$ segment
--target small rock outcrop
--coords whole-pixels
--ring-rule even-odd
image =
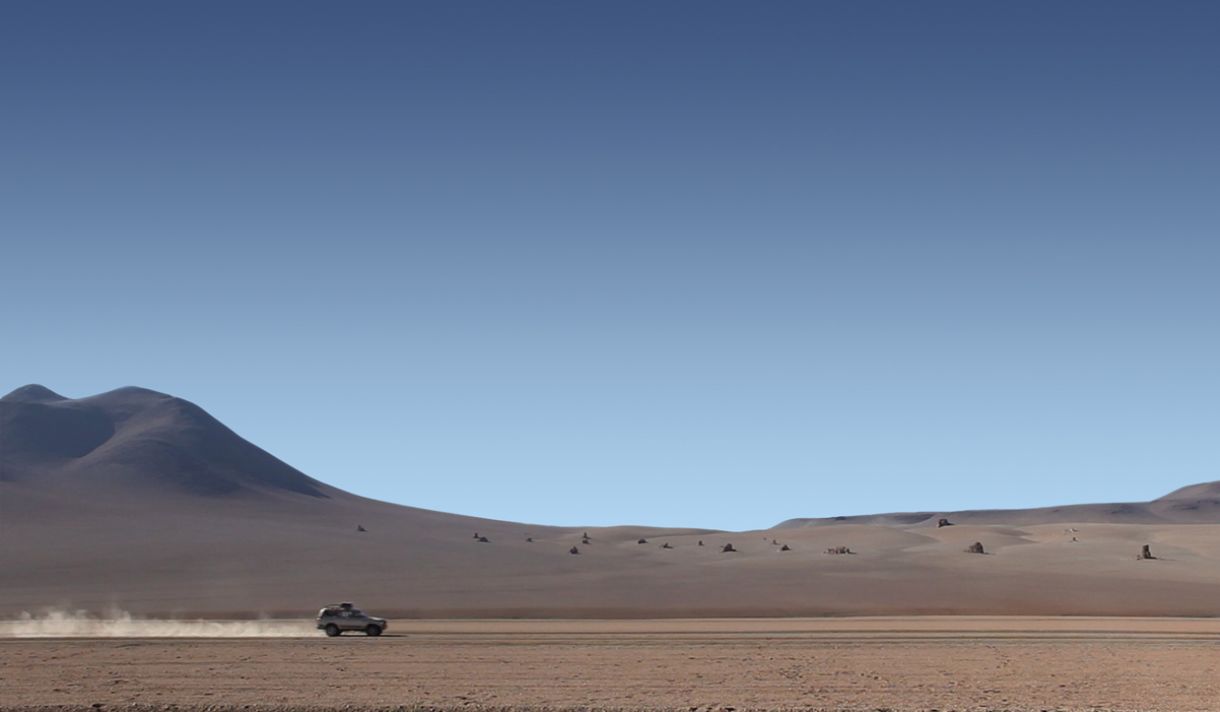
[[[645,538],[642,538],[638,539],[637,544],[646,544],[648,543],[646,539]]]
[[[1155,560],[1157,557],[1152,554],[1150,549],[1150,545],[1143,545],[1140,553],[1136,559],[1143,560]]]
[[[965,549],[965,553],[980,554],[984,554],[986,553],[983,545],[979,542],[975,542]]]
[[[945,518],[940,518],[937,523],[937,527],[941,528],[949,526],[953,526],[953,523],[949,519]]]
[[[731,543],[727,543],[721,549],[722,553],[733,553],[738,552]]]
[[[579,555],[580,553],[579,549],[576,546],[572,546],[569,550],[569,554],[574,555]]]
[[[361,525],[357,525],[356,530],[358,532],[367,532],[367,529]]]
[[[697,545],[701,547],[705,545],[704,544],[703,540],[699,540],[697,544]]]
[[[489,543],[490,540],[485,536],[479,536],[477,540],[478,543]]]
[[[781,546],[780,551],[782,552],[786,552],[791,550],[789,546],[790,545],[785,544]]]
[[[476,530],[473,535],[473,539],[477,540],[481,538],[479,533]]]
[[[848,546],[836,546],[827,548],[825,552],[826,554],[835,555],[851,555],[855,553]]]
[[[673,549],[673,547],[667,542],[666,542],[661,545],[662,550],[663,549]]]
[[[525,540],[528,543],[533,543],[534,541],[533,537],[531,537],[527,536]]]

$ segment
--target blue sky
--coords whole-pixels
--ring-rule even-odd
[[[0,391],[36,381],[72,397],[138,384],[194,400],[243,435],[311,475],[360,494],[423,507],[530,522],[760,527],[794,516],[1152,498],[1186,483],[1220,478],[1220,105],[1219,7],[1211,3],[698,2],[6,3],[0,11]]]

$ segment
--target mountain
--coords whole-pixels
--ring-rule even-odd
[[[144,388],[123,388],[87,398],[67,398],[32,384],[0,398],[0,618],[47,609],[123,610],[148,615],[239,617],[259,615],[306,616],[326,602],[352,599],[385,616],[695,617],[700,616],[967,614],[1220,615],[1220,481],[1182,488],[1153,502],[1014,510],[910,513],[788,521],[772,530],[745,532],[639,527],[564,528],[480,519],[369,500],[311,478],[247,441],[192,403]],[[1147,543],[1160,558],[1137,562],[1135,554]],[[976,541],[984,544],[986,555],[964,553]],[[831,556],[826,549],[846,546],[854,553]],[[937,527],[939,518],[949,518],[955,526]]]
[[[777,529],[850,523],[898,526],[911,526],[938,522],[943,517],[955,523],[1026,525],[1063,523],[1197,524],[1220,523],[1220,481],[1183,487],[1150,502],[1062,505],[1064,506],[1021,509],[1003,509],[913,512],[815,518],[790,519],[776,525]]]
[[[1180,488],[1158,499],[1157,502],[1193,502],[1213,500],[1220,500],[1220,481],[1215,481]]]
[[[67,399],[38,384],[19,388],[0,400],[0,481],[37,481],[41,484],[111,496],[126,487],[155,489],[191,495],[271,495],[288,492],[315,497],[328,497],[330,489],[246,441],[193,403],[151,390],[130,387],[79,400]]]

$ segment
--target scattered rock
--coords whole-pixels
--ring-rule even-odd
[[[946,518],[939,518],[937,524],[938,528],[941,528],[949,526],[953,526],[953,523]]]
[[[581,543],[585,545],[589,545],[592,541],[587,537],[583,537]]]
[[[579,555],[580,553],[579,549],[576,546],[572,546],[569,550],[569,554],[574,555]]]
[[[778,541],[777,540],[773,538],[771,541],[772,545],[778,545]]]
[[[367,532],[367,529],[361,525],[357,525],[356,530],[359,532]]]
[[[834,546],[826,549],[825,553],[832,555],[851,555],[855,553],[848,546]]]
[[[738,552],[731,543],[727,543],[721,549],[722,553],[733,553]]]
[[[525,540],[528,543],[533,543],[534,541],[533,537],[531,537],[527,536]]]
[[[1154,560],[1157,558],[1151,553],[1150,549],[1150,545],[1143,545],[1140,553],[1137,559],[1142,560]]]
[[[647,544],[647,540],[645,538],[642,538],[638,539],[637,544]]]
[[[485,536],[481,536],[477,539],[478,543],[489,543],[489,539]]]
[[[661,545],[661,548],[666,549],[672,549],[673,547],[667,542],[666,542]]]
[[[479,533],[476,531],[473,536],[473,538],[477,540],[481,538]]]
[[[965,549],[966,553],[979,554],[986,554],[985,550],[981,542],[975,542]]]
[[[780,551],[782,552],[786,552],[791,550],[789,546],[785,544],[781,546]]]
[[[703,540],[699,540],[697,545],[701,547],[705,545],[704,544]]]

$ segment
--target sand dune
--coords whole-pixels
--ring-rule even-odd
[[[920,513],[789,521],[766,531],[728,532],[627,527],[570,529],[477,519],[363,499],[310,478],[239,437],[193,404],[152,391],[129,388],[75,401],[30,385],[0,399],[0,618],[48,608],[194,617],[304,616],[330,600],[351,600],[394,617],[644,617],[949,614],[1220,615],[1220,482],[1186,487],[1151,503],[1070,506],[1030,510]],[[1157,561],[1135,560],[1143,544],[1152,545]],[[975,541],[985,544],[985,556],[963,552]],[[826,548],[848,546],[853,554],[828,555]],[[951,518],[955,526],[937,528],[940,517]],[[721,553],[727,542],[738,551]]]

